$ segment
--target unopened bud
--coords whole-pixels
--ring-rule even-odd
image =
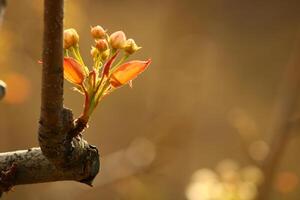
[[[116,49],[120,49],[124,48],[126,41],[126,37],[124,32],[122,31],[118,31],[113,33],[110,35],[110,43],[112,47],[112,48]]]
[[[93,47],[92,48],[90,52],[91,56],[95,58],[98,56],[99,52],[97,48]]]
[[[109,49],[101,53],[101,59],[104,60],[108,59],[108,58],[110,54],[110,50]]]
[[[77,43],[78,45],[79,40],[79,36],[76,30],[72,28],[68,29],[67,28],[64,32],[64,49],[69,49],[71,47],[76,45]]]
[[[101,26],[97,25],[98,26],[91,27],[91,34],[93,38],[98,39],[104,38],[106,34],[106,32]]]
[[[102,52],[108,49],[108,44],[106,40],[105,39],[101,39],[96,41],[96,45],[95,45],[97,49],[101,52]]]
[[[128,39],[126,42],[126,44],[124,48],[125,52],[129,54],[132,54],[141,48],[141,47],[138,46],[133,39]]]

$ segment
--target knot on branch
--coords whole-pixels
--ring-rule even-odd
[[[66,157],[66,154],[69,154],[71,150],[71,144],[65,142],[68,134],[67,133],[74,129],[73,116],[73,114],[71,110],[67,108],[63,108],[62,112],[61,113],[61,120],[62,118],[61,126],[55,127],[48,127],[44,125],[43,121],[40,121],[39,132],[39,141],[43,154],[56,165],[60,166],[64,165]]]
[[[72,171],[79,177],[84,177],[84,179],[79,179],[78,181],[86,184],[92,187],[92,183],[94,179],[98,173],[100,168],[100,163],[98,149],[94,146],[89,144],[84,140],[81,138],[78,139],[74,137],[71,143],[72,147],[72,152],[67,155],[65,161],[64,165],[60,166],[62,170],[67,171],[68,171],[69,174],[71,170]]]
[[[93,180],[98,173],[100,164],[98,151],[96,147],[88,144],[82,137],[78,137],[86,127],[87,125],[86,121],[85,121],[80,118],[74,121],[73,115],[71,110],[63,107],[62,116],[62,128],[58,129],[51,129],[51,127],[42,126],[44,125],[40,121],[39,138],[41,149],[43,153],[58,169],[72,173],[74,172],[74,176],[84,177],[84,179],[80,179],[77,181],[91,185]]]
[[[95,146],[89,145],[88,146],[88,152],[87,150],[84,160],[85,160],[84,169],[83,167],[84,174],[88,174],[89,176],[86,178],[79,181],[90,186],[92,186],[92,183],[94,179],[98,173],[100,168],[99,154],[97,149]]]
[[[86,120],[82,119],[83,118],[79,118],[74,121],[74,127],[69,131],[67,136],[67,140],[72,140],[72,138],[77,138],[75,137],[81,136],[82,133],[88,125],[87,124]]]
[[[63,134],[65,135],[70,131],[74,129],[74,119],[73,114],[71,109],[67,108],[64,107],[63,110],[62,114],[63,116]]]

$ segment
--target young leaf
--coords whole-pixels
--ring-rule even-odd
[[[82,66],[74,59],[70,57],[65,57],[64,60],[64,78],[70,82],[74,84],[81,85],[85,78],[85,74],[83,66]]]
[[[105,64],[103,69],[103,73],[102,76],[107,76],[109,75],[109,71],[111,66],[115,60],[119,53],[119,52],[118,50],[115,54],[115,55],[112,56]]]
[[[114,71],[110,77],[110,82],[112,86],[116,88],[122,86],[126,84],[130,81],[134,79],[148,67],[151,62],[150,58],[149,60],[145,61],[141,61],[137,60],[131,61],[123,64]]]

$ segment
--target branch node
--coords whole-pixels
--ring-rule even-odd
[[[98,173],[99,172],[100,164],[99,159],[95,159],[95,157],[99,157],[98,149],[94,146],[93,145],[89,145],[89,150],[87,154],[85,167],[84,171],[89,173],[86,174],[90,174],[90,176],[82,180],[79,181],[82,183],[84,183],[92,187],[93,186],[92,184],[94,179]]]
[[[72,140],[70,139],[75,138],[79,136],[80,137],[82,133],[88,126],[86,120],[82,119],[83,118],[79,118],[74,121],[74,124],[75,122],[74,128],[69,131],[67,135],[67,139]]]

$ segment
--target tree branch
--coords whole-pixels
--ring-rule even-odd
[[[45,0],[44,7],[44,30],[43,53],[43,66],[42,79],[41,120],[45,126],[50,126],[54,129],[60,130],[62,126],[61,121],[61,115],[63,108],[63,48],[62,44],[63,36],[63,0],[58,0],[54,1],[49,0]]]
[[[84,129],[78,129],[79,123],[74,123],[73,115],[70,109],[63,108],[63,83],[64,79],[63,74],[63,4],[64,0],[44,0],[44,35],[43,58],[42,85],[42,96],[40,122],[39,133],[39,140],[42,152],[50,161],[54,163],[56,167],[70,170],[76,172],[78,166],[83,166],[80,158],[88,152],[90,151],[89,146],[79,145],[85,142],[80,138],[75,139],[69,136],[74,134],[74,131],[81,131]],[[91,174],[85,178],[96,176]],[[99,159],[97,156],[93,159]]]
[[[2,23],[5,11],[6,5],[6,0],[0,0],[0,26]],[[6,90],[6,84],[2,81],[0,79],[0,100],[5,96]],[[0,195],[1,197],[1,193]]]
[[[272,140],[270,144],[270,152],[266,159],[262,162],[262,170],[265,176],[265,180],[263,184],[259,187],[257,200],[267,200],[269,196],[273,183],[275,173],[285,150],[290,137],[290,131],[291,125],[290,121],[296,107],[298,99],[298,95],[300,87],[300,42],[298,38],[295,48],[291,57],[289,65],[287,67],[283,82],[279,91],[278,98],[276,103],[272,121],[269,132],[272,136]]]
[[[62,151],[61,142],[64,136],[63,129],[64,124],[63,119],[63,53],[63,48],[62,44],[63,40],[63,0],[44,0],[44,30],[43,53],[42,87],[41,102],[40,127],[39,130],[39,139],[42,151],[48,158],[58,162],[59,159],[63,159],[62,156],[57,157],[58,153]]]
[[[100,163],[97,149],[89,144],[81,138],[73,138],[72,135],[78,135],[85,128],[77,121],[74,122],[72,111],[63,107],[63,16],[63,0],[44,0],[44,31],[43,58],[41,108],[39,132],[39,141],[41,148],[35,148],[28,150],[4,153],[0,154],[0,196],[3,191],[7,191],[14,185],[66,180],[70,180],[79,181],[90,185],[98,172]]]
[[[95,155],[97,158],[97,151],[95,148],[87,146],[86,148],[91,148],[91,151],[86,151],[85,154],[81,154],[82,165],[78,165],[76,169],[69,170],[69,169],[62,170],[58,168],[45,157],[42,152],[40,148],[33,148],[26,150],[16,151],[12,152],[0,153],[0,169],[4,169],[8,166],[15,165],[17,170],[15,176],[10,180],[12,185],[16,185],[38,183],[67,180],[74,180],[84,182],[87,177],[91,176],[91,174],[96,175],[98,171],[99,162],[98,164],[96,159],[94,159]],[[92,167],[92,170],[81,166]],[[0,184],[0,188],[5,191],[5,188],[1,188]],[[86,142],[85,145],[89,145]]]
[[[5,11],[6,5],[7,4],[6,0],[0,0],[0,24],[2,24],[3,19]]]

